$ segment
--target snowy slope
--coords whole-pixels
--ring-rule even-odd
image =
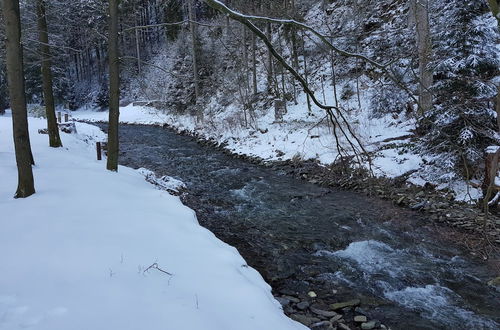
[[[278,302],[274,300],[269,287],[255,270],[249,267],[235,249],[220,241],[210,232],[199,225],[193,211],[182,205],[179,199],[153,187],[136,171],[122,166],[117,174],[106,171],[104,162],[95,161],[93,148],[84,142],[104,138],[101,132],[88,124],[77,124],[79,135],[62,134],[64,148],[54,149],[47,147],[47,136],[38,134],[37,130],[45,126],[43,120],[30,118],[30,130],[36,165],[34,171],[37,194],[27,199],[13,200],[17,176],[12,143],[10,118],[4,115],[0,120],[0,205],[2,212],[0,219],[0,329],[9,330],[29,328],[50,330],[65,329],[131,329],[205,329],[209,330],[258,329],[306,329],[284,315]]]

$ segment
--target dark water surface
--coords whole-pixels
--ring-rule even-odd
[[[189,193],[183,201],[197,212],[201,224],[213,231],[219,238],[238,248],[249,264],[259,270],[277,293],[314,291],[328,303],[357,298],[363,302],[361,307],[370,317],[379,319],[394,329],[500,329],[500,293],[484,284],[496,275],[492,270],[468,257],[466,253],[448,242],[439,242],[428,222],[418,218],[415,214],[394,207],[389,203],[354,193],[322,187],[298,180],[282,172],[232,158],[214,148],[202,146],[192,139],[159,127],[135,126],[122,126],[120,134],[121,146],[120,163],[135,168],[144,167],[154,171],[158,176],[170,175],[187,183]]]

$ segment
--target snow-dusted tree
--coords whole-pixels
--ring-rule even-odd
[[[484,147],[496,140],[496,126],[491,104],[491,100],[494,96],[496,91],[491,81],[498,73],[499,61],[499,52],[495,45],[497,35],[486,2],[482,0],[463,1],[459,0],[445,0],[438,5],[440,10],[436,11],[437,21],[434,68],[436,81],[433,87],[436,97],[436,104],[433,110],[428,112],[422,121],[421,127],[427,131],[426,142],[431,152],[442,153],[447,156],[450,164],[459,165],[465,161],[471,164],[476,164],[482,159]]]
[[[49,140],[49,145],[52,147],[62,147],[62,143],[60,138],[55,111],[55,105],[53,91],[53,83],[51,63],[51,53],[46,16],[45,0],[37,0],[37,9],[38,29],[41,58],[41,69],[43,89],[43,95],[46,112],[46,116]]]
[[[34,163],[31,148],[28,128],[27,111],[25,95],[23,68],[23,50],[21,40],[20,8],[18,0],[3,0],[3,11],[5,27],[6,43],[6,62],[10,102],[12,113],[13,131],[16,160],[18,172],[18,187],[14,198],[25,198],[35,193],[32,165]]]

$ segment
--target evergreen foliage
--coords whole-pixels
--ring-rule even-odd
[[[435,107],[421,121],[421,129],[426,134],[425,139],[427,150],[433,153],[442,153],[452,161],[447,163],[456,166],[463,165],[463,161],[476,165],[482,160],[484,148],[499,141],[492,100],[497,92],[492,79],[499,75],[499,52],[495,45],[498,40],[498,33],[494,27],[485,1],[479,0],[464,1],[446,0],[436,12],[435,20],[434,49],[435,59],[433,63],[435,82],[433,89],[435,97]]]

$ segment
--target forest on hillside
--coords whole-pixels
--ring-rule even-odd
[[[157,0],[123,0],[119,6],[120,88],[122,105],[135,101],[154,101],[155,107],[175,113],[191,115],[208,126],[226,125],[233,129],[251,127],[259,131],[258,119],[263,109],[283,108],[282,113],[298,104],[312,114],[317,102],[333,107],[333,116],[327,124],[338,128],[337,161],[351,158],[355,153],[366,155],[363,144],[356,140],[356,135],[362,134],[364,127],[348,116],[362,111],[368,119],[391,115],[397,123],[416,120],[411,147],[413,153],[429,156],[422,177],[437,184],[455,179],[481,181],[484,170],[484,148],[498,143],[497,107],[499,54],[496,1],[478,0],[415,1],[389,0],[364,2],[341,0],[226,1],[225,5],[241,14],[275,19],[248,19],[261,32],[283,62],[268,49],[264,40],[246,25],[205,1]],[[83,107],[106,109],[108,105],[108,2],[86,0],[69,2],[54,0],[45,2],[51,52],[54,96],[58,106],[73,110]],[[21,9],[27,101],[31,104],[43,104],[40,69],[41,47],[38,39],[36,1],[20,1]],[[8,106],[5,63],[3,54],[0,59],[0,109]],[[309,88],[311,95],[305,95],[303,85],[285,65],[296,72]]]

